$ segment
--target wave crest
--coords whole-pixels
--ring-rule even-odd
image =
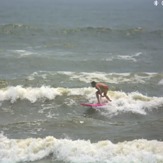
[[[21,24],[4,24],[6,25],[1,25],[0,28],[0,34],[7,34],[7,35],[20,33],[29,32],[35,32],[40,31],[40,29],[33,27],[29,25]]]
[[[159,30],[153,30],[153,31],[145,29],[146,28],[139,27],[124,29],[114,29],[107,27],[94,27],[88,26],[90,27],[82,27],[71,29],[63,29],[59,31],[59,33],[66,34],[66,35],[69,34],[81,33],[84,34],[82,33],[97,35],[99,36],[99,34],[104,34],[106,36],[110,35],[120,37],[124,37],[128,38],[132,37],[136,36],[134,37],[141,36],[142,38],[143,34],[145,36],[149,36],[153,37],[154,36],[161,37],[162,39],[163,35],[163,30],[157,29]]]
[[[115,144],[108,140],[100,141],[96,143],[92,143],[88,140],[79,140],[61,139],[57,139],[53,136],[49,136],[44,138],[38,138],[16,139],[9,139],[1,134],[0,137],[0,159],[1,163],[8,162],[18,162],[31,161],[40,160],[52,154],[53,158],[54,159],[66,162],[79,163],[107,162],[114,163],[124,162],[128,163],[133,162],[142,162],[146,163],[161,162],[163,161],[163,142],[154,140],[148,141],[150,140],[142,139],[122,142]]]
[[[7,100],[11,102],[12,103],[16,102],[18,100],[28,100],[32,103],[36,102],[36,101],[44,99],[53,100],[58,100],[57,96],[60,96],[61,102],[62,100],[61,104],[71,106],[78,105],[84,101],[86,101],[90,103],[96,103],[97,101],[95,94],[95,89],[91,87],[85,88],[64,88],[60,87],[56,88],[52,88],[48,86],[43,86],[39,88],[31,88],[33,87],[24,88],[21,86],[18,86],[14,87],[9,87],[0,91],[0,101],[2,102]],[[108,93],[112,101],[105,106],[104,105],[104,110],[107,112],[103,112],[101,113],[108,117],[117,115],[121,113],[126,113],[128,112],[136,114],[146,115],[148,110],[149,111],[150,111],[157,108],[162,108],[163,104],[163,97],[152,97],[146,96],[138,92],[133,92],[129,93],[114,91],[109,91]],[[101,101],[105,103],[106,98],[102,98]]]
[[[101,37],[104,38],[110,36],[109,38],[113,39],[114,38],[122,38],[120,37],[127,38],[146,37],[153,37],[162,38],[163,36],[163,30],[161,29],[154,30],[150,30],[140,27],[131,28],[123,29],[118,29],[106,27],[95,27],[90,26],[86,27],[68,28],[63,28],[59,29],[55,28],[56,29],[49,29],[46,34],[47,35],[48,33],[53,36],[72,35],[79,35],[81,34],[85,36]],[[0,25],[0,34],[5,34],[9,35],[14,34],[18,34],[27,33],[27,32],[32,35],[38,32],[40,34],[44,34],[44,29],[39,27],[34,27],[29,25],[23,24],[7,24],[3,25]]]

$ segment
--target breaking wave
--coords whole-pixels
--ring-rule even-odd
[[[145,163],[154,163],[152,162],[161,163],[163,160],[163,142],[155,140],[151,140],[151,141],[144,139],[135,140],[131,141],[120,142],[115,144],[108,140],[100,141],[93,143],[88,140],[81,140],[61,139],[57,139],[53,136],[49,136],[44,138],[38,138],[16,139],[10,139],[1,134],[0,137],[0,163],[10,162],[14,163],[19,162],[27,162],[44,159],[48,156],[53,157],[50,159],[61,161],[75,163],[93,163],[97,162],[110,163],[117,163],[122,162],[129,163],[133,162],[134,163],[140,162]]]
[[[92,87],[84,88],[65,88],[61,87],[55,88],[44,86],[37,88],[33,88],[31,87],[25,88],[21,86],[18,86],[14,87],[9,87],[0,91],[0,99],[1,103],[2,103],[7,100],[13,103],[17,102],[17,100],[27,100],[31,102],[32,103],[37,102],[35,101],[46,99],[55,101],[57,96],[61,98],[62,99],[62,103],[60,104],[72,105],[79,105],[79,103],[86,100],[92,103],[96,102],[95,91]],[[128,112],[145,115],[149,111],[153,109],[160,108],[163,106],[163,97],[152,97],[146,96],[138,92],[134,92],[128,93],[116,91],[109,91],[108,93],[109,95],[112,100],[112,102],[107,104],[104,108],[107,112],[106,115],[116,115],[120,113],[127,112]],[[71,99],[71,103],[67,104],[67,99]],[[102,102],[106,102],[105,99],[102,99]]]
[[[116,84],[125,83],[147,83],[151,82],[153,80],[155,81],[156,79],[156,86],[159,82],[160,85],[162,83],[161,80],[163,78],[163,74],[161,73],[152,73],[147,72],[135,73],[113,73],[95,72],[81,72],[63,71],[52,72],[44,71],[38,71],[40,72],[35,72],[28,76],[27,79],[30,81],[37,79],[42,80],[40,79],[47,80],[50,78],[58,78],[59,75],[60,79],[62,76],[62,78],[70,80],[71,82],[74,80],[86,83],[91,83],[89,82],[93,80],[101,82],[100,81],[108,83]]]

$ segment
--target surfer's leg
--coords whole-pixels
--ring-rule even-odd
[[[96,97],[99,104],[100,104],[99,93],[99,91],[96,92]]]

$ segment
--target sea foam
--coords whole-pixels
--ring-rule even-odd
[[[52,155],[51,159],[56,160],[60,160],[65,162],[80,163],[93,163],[97,162],[112,163],[120,163],[118,162],[127,163],[131,163],[131,162],[135,163],[139,162],[144,163],[154,163],[152,162],[161,163],[163,160],[163,142],[155,140],[150,140],[142,139],[130,141],[120,142],[115,144],[108,140],[100,141],[93,143],[88,140],[81,140],[61,139],[57,139],[53,136],[49,136],[44,138],[38,138],[16,139],[10,139],[1,134],[0,139],[0,163],[10,162],[14,163],[18,162],[22,162],[40,160]]]
[[[65,88],[61,87],[53,88],[49,86],[33,87],[27,87],[27,88],[20,86],[16,86],[14,87],[9,87],[5,89],[1,89],[0,92],[0,98],[1,104],[5,101],[11,101],[9,102],[14,103],[20,100],[27,100],[31,102],[32,103],[42,100],[44,101],[45,99],[52,100],[55,102],[57,96],[61,98],[62,100],[62,104],[70,106],[74,106],[84,102],[92,103],[96,103],[97,101],[95,94],[96,90],[95,89],[91,87],[79,88]],[[146,95],[144,95],[138,92],[132,92],[128,93],[117,91],[109,91],[108,94],[109,96],[112,100],[112,102],[107,103],[104,107],[105,113],[101,113],[101,114],[105,114],[107,116],[111,116],[126,112],[130,112],[130,113],[146,115],[148,111],[152,111],[154,109],[161,109],[163,105],[163,97],[150,97]],[[105,98],[101,98],[101,102],[105,103],[107,102]]]

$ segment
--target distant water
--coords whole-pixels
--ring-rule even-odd
[[[163,157],[163,55],[163,7],[160,0],[157,7],[153,1],[141,0],[133,1],[125,0],[121,1],[105,0],[14,0],[0,0],[0,163],[7,163],[25,162],[42,163],[132,163],[163,163]],[[80,103],[87,102],[92,103],[97,102],[95,95],[96,90],[90,86],[90,82],[94,80],[98,82],[103,82],[109,85],[110,89],[108,95],[113,101],[102,107],[94,109],[80,106]],[[106,102],[104,98],[101,102]]]

